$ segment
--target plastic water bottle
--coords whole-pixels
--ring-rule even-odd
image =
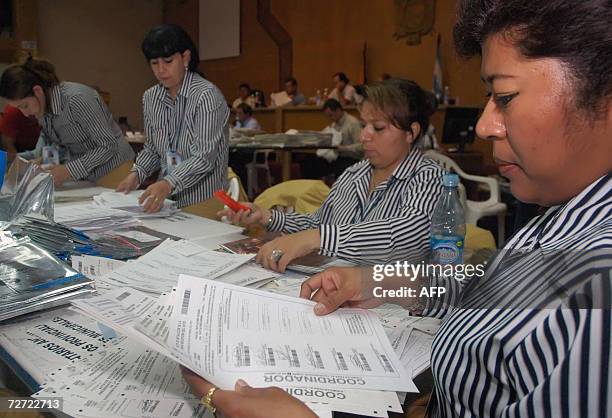
[[[321,91],[319,90],[316,91],[315,101],[317,106],[321,106],[322,104],[322,102]]]
[[[444,190],[437,203],[432,217],[430,247],[434,264],[461,264],[463,260],[463,253],[465,233],[465,216],[464,209],[460,201],[458,188],[459,182],[459,178],[457,174],[446,174],[443,178]]]

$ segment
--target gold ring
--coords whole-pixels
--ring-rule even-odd
[[[216,408],[213,403],[212,401],[212,397],[215,392],[218,388],[213,386],[213,387],[209,389],[207,393],[202,397],[201,402],[204,405],[214,414],[216,412]]]

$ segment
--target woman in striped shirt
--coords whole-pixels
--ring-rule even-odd
[[[158,212],[168,197],[176,201],[179,207],[192,205],[210,198],[215,190],[226,189],[229,145],[229,130],[228,125],[229,109],[220,90],[198,72],[199,57],[198,52],[188,34],[179,26],[167,24],[153,28],[144,39],[142,49],[159,84],[147,90],[143,97],[145,131],[147,138],[143,149],[138,155],[131,173],[118,185],[117,190],[127,192],[135,189],[150,176],[160,169],[158,180],[147,188],[139,198],[146,212]]]
[[[360,137],[366,159],[348,168],[332,187],[330,193],[319,209],[312,214],[304,215],[263,209],[247,203],[252,209],[251,213],[223,211],[219,214],[232,217],[235,223],[259,223],[269,230],[290,233],[265,244],[261,249],[256,259],[266,267],[282,272],[293,259],[316,251],[327,256],[368,263],[385,262],[395,259],[416,260],[425,254],[429,242],[430,216],[441,192],[443,169],[430,159],[424,158],[420,151],[412,146],[419,139],[428,125],[429,113],[423,90],[413,81],[395,79],[367,87],[365,100],[360,110],[364,126]]]
[[[491,260],[484,277],[461,283],[446,280],[448,290],[461,292],[458,305],[444,305],[440,299],[398,298],[374,298],[374,286],[392,289],[407,287],[417,291],[435,279],[391,277],[375,284],[372,269],[331,269],[304,282],[300,295],[318,301],[314,313],[327,314],[341,305],[371,307],[386,301],[445,318],[432,346],[431,366],[435,386],[429,407],[430,417],[612,417],[612,332],[612,99],[612,10],[608,0],[507,0],[500,2],[461,0],[454,41],[463,55],[482,54],[482,76],[491,94],[476,129],[479,136],[493,141],[494,155],[501,172],[510,179],[513,194],[521,200],[551,207],[544,215],[535,218],[507,243],[504,251]],[[288,395],[273,389],[253,389],[238,381],[235,391],[215,391],[211,401],[228,416],[279,416],[310,417],[314,414]],[[212,386],[186,370],[185,376],[197,393],[207,393]],[[257,414],[256,410],[281,411],[285,415]]]
[[[0,96],[7,99],[8,103],[17,108],[26,116],[35,116],[43,128],[35,150],[19,154],[26,158],[40,158],[53,177],[55,185],[58,186],[69,180],[86,180],[95,181],[120,165],[132,159],[134,154],[106,105],[95,90],[82,84],[70,82],[60,82],[52,65],[46,61],[29,58],[24,64],[10,67],[3,73],[0,82]]]

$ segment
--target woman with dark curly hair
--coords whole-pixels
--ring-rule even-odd
[[[494,157],[502,174],[510,179],[512,193],[520,200],[549,207],[548,211],[523,227],[489,263],[485,276],[460,282],[452,279],[444,281],[452,299],[396,298],[378,299],[373,296],[374,285],[390,289],[408,287],[417,291],[444,278],[419,277],[414,281],[391,277],[374,284],[371,269],[335,267],[305,281],[300,295],[317,301],[315,313],[323,316],[341,306],[373,307],[385,301],[400,304],[414,312],[445,318],[433,342],[431,361],[434,387],[427,415],[437,417],[612,417],[612,352],[610,348],[612,317],[612,80],[612,7],[609,0],[460,0],[454,40],[461,55],[482,55],[481,73],[490,95],[476,130],[480,137],[493,141]],[[284,416],[311,417],[313,412],[278,389],[252,389],[239,381],[235,391],[215,391],[211,401],[230,417]],[[197,393],[206,394],[211,385],[186,372],[187,379]]]

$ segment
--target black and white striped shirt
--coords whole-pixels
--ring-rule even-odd
[[[431,215],[442,191],[442,178],[445,171],[434,161],[424,157],[419,150],[413,149],[396,169],[389,179],[379,184],[371,194],[369,190],[373,168],[368,160],[364,160],[346,169],[333,186],[328,196],[319,209],[312,214],[304,215],[294,213],[286,214],[272,210],[272,219],[268,229],[272,231],[297,232],[302,230],[319,228],[321,237],[320,253],[327,256],[341,258],[362,263],[383,263],[394,260],[417,260],[425,256],[429,247]]]
[[[42,128],[38,148],[42,153],[42,145],[57,145],[62,157],[61,162],[65,164],[72,178],[76,180],[86,179],[91,181],[95,181],[123,163],[134,158],[134,152],[124,137],[108,108],[94,89],[78,83],[68,82],[63,82],[49,90],[50,112],[45,113],[41,121]]]
[[[612,364],[611,339],[612,311],[609,304],[612,298],[612,179],[609,173],[595,182],[564,205],[551,208],[546,214],[534,219],[508,242],[504,251],[494,259],[485,277],[475,286],[467,286],[458,308],[449,312],[435,338],[432,349],[431,364],[435,387],[430,407],[433,417],[599,417],[612,416]]]
[[[161,169],[159,178],[168,181],[172,187],[172,198],[182,207],[198,203],[212,197],[214,191],[226,188],[229,146],[228,107],[222,94],[218,88],[198,74],[187,71],[175,101],[161,84],[147,90],[143,96],[145,132],[147,137],[144,148],[138,155],[133,170],[137,172],[141,183],[156,171]],[[168,151],[178,152],[183,162],[177,166],[171,174],[167,173],[166,155]]]

